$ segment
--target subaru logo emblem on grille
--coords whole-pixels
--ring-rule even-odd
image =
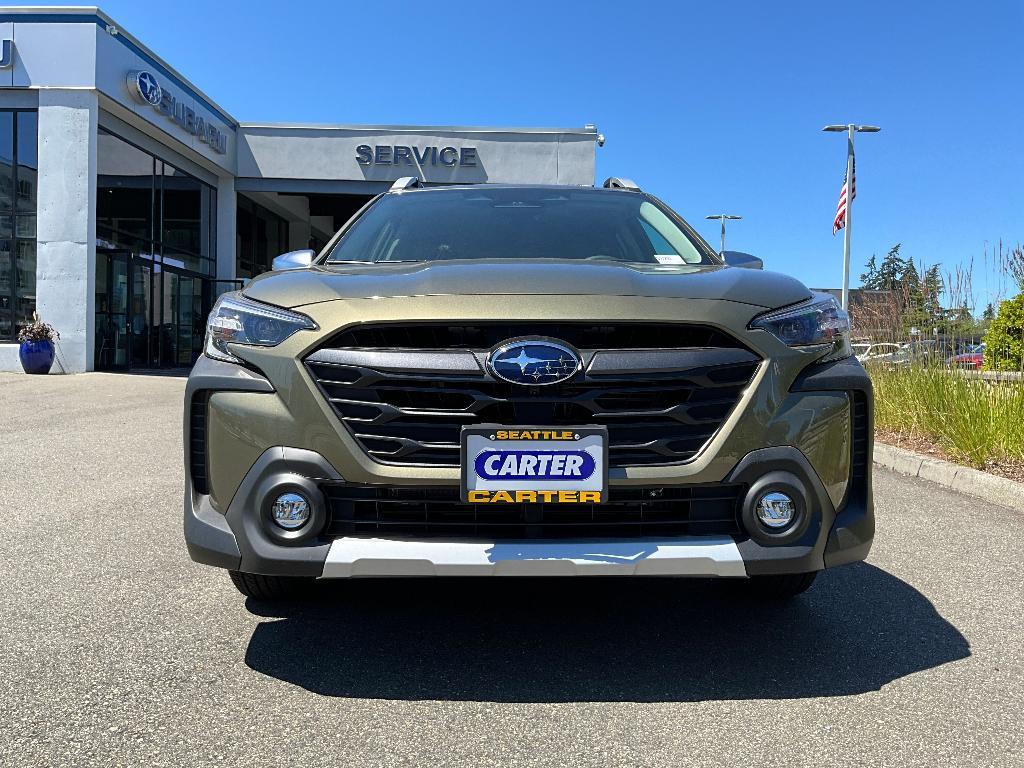
[[[487,366],[490,372],[497,378],[510,383],[533,386],[557,384],[568,380],[582,368],[582,360],[578,354],[567,346],[556,341],[544,339],[526,339],[506,342],[495,348],[488,357]]]

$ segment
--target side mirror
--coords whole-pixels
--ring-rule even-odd
[[[308,268],[316,254],[313,250],[307,249],[289,252],[275,257],[272,262],[272,269],[276,271],[302,269]]]
[[[732,251],[722,251],[722,255],[727,266],[754,269],[763,269],[763,263],[762,259],[747,253]]]

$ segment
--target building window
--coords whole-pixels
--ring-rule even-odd
[[[238,196],[236,251],[236,277],[241,279],[254,277],[263,272],[270,271],[273,258],[288,251],[289,233],[288,221],[244,196]]]
[[[95,365],[97,369],[120,369],[136,367],[181,367],[191,365],[201,352],[206,316],[216,283],[216,190],[182,170],[101,128],[98,135],[96,230],[96,314]]]
[[[36,227],[37,205],[37,113],[33,110],[0,110],[0,342],[15,341],[19,329],[29,322],[36,307]]]
[[[100,249],[126,251],[137,257],[207,276],[214,276],[216,269],[216,190],[172,165],[138,148],[106,130],[100,129],[98,139],[97,214],[97,245]]]

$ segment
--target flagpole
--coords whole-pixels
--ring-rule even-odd
[[[849,296],[849,275],[851,254],[852,224],[852,209],[854,182],[853,178],[854,164],[854,133],[859,132],[866,132],[873,133],[881,131],[880,127],[868,125],[857,125],[852,123],[844,125],[827,125],[822,130],[826,132],[846,132],[848,137],[848,152],[844,194],[845,195],[844,246],[843,280],[842,295],[842,308],[847,311]]]
[[[846,207],[845,218],[843,276],[841,304],[843,310],[848,310],[850,260],[851,256],[853,188],[854,158],[854,143],[855,125],[848,124],[848,149],[847,168],[845,184]]]

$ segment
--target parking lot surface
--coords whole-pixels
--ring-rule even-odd
[[[329,584],[314,600],[282,609],[242,599],[223,572],[190,563],[181,536],[181,378],[98,374],[40,377],[0,374],[0,489],[6,511],[0,546],[0,681],[0,765],[489,766],[823,766],[1019,766],[1024,764],[1024,596],[1020,559],[1024,511],[994,507],[923,482],[875,471],[878,534],[869,562],[824,573],[809,594],[781,608],[759,605],[702,582],[617,580],[358,581]]]

